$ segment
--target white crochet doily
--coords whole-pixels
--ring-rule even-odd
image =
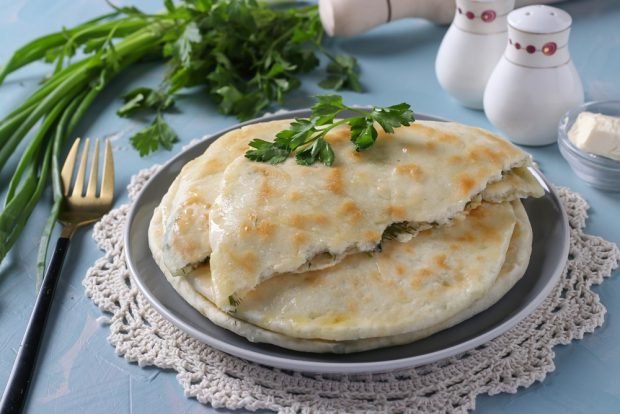
[[[124,205],[110,212],[95,226],[94,238],[105,254],[89,269],[83,282],[87,294],[101,310],[109,313],[110,342],[122,357],[141,366],[153,365],[178,372],[177,377],[187,396],[216,407],[253,410],[266,409],[282,412],[350,412],[367,410],[393,412],[465,412],[475,407],[476,396],[480,394],[515,393],[519,387],[526,387],[545,378],[546,374],[554,370],[553,347],[558,344],[567,344],[602,325],[606,310],[590,287],[610,275],[620,259],[620,251],[614,243],[583,233],[588,205],[579,195],[561,187],[558,192],[568,214],[571,228],[570,255],[567,267],[559,284],[537,310],[511,330],[486,344],[463,354],[425,366],[383,374],[353,375],[311,375],[270,368],[246,361],[215,350],[180,331],[152,308],[133,282],[124,260],[123,231],[130,205]],[[135,176],[128,188],[131,201],[158,167],[154,167]]]

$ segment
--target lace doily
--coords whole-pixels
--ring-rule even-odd
[[[620,259],[620,251],[614,243],[583,233],[588,205],[579,195],[561,187],[558,192],[568,214],[571,229],[569,262],[560,282],[540,307],[531,315],[505,334],[469,352],[421,367],[381,374],[355,375],[314,375],[269,368],[231,356],[211,348],[182,332],[156,312],[138,290],[131,278],[124,259],[123,246],[123,230],[130,205],[124,205],[110,212],[95,226],[94,238],[105,254],[89,269],[83,282],[87,294],[100,309],[112,315],[108,319],[110,334],[108,339],[119,355],[142,366],[153,365],[178,372],[177,377],[187,396],[216,407],[253,410],[266,409],[282,412],[351,412],[360,410],[430,412],[463,412],[475,408],[476,396],[480,394],[515,393],[519,387],[526,387],[545,378],[546,374],[554,370],[553,347],[558,344],[567,344],[602,325],[606,310],[591,287],[610,275]],[[154,167],[136,174],[128,188],[131,201],[158,167]]]

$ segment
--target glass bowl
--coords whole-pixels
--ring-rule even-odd
[[[610,191],[620,191],[620,161],[587,152],[576,147],[568,138],[568,133],[573,125],[580,112],[590,112],[613,116],[620,117],[620,101],[601,101],[599,102],[590,102],[575,108],[567,112],[560,121],[558,131],[558,145],[561,154],[571,167],[577,176],[588,184],[599,189]]]

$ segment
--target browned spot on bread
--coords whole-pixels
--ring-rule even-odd
[[[449,250],[453,252],[459,251],[462,247],[463,246],[456,243],[450,243],[448,247]]]
[[[488,214],[489,212],[489,208],[488,208],[483,205],[479,207],[471,210],[470,209],[469,216],[478,220],[485,218]]]
[[[247,215],[247,216],[243,223],[243,227],[242,227],[245,232],[254,231],[255,228],[257,223],[257,217],[256,213],[252,212]]]
[[[339,206],[339,211],[342,215],[346,215],[348,220],[353,223],[359,222],[363,217],[363,213],[352,200],[347,200]]]
[[[439,254],[434,257],[433,260],[435,264],[438,268],[443,269],[445,270],[449,268],[449,266],[446,261],[447,257],[445,254]]]
[[[420,166],[413,164],[400,164],[395,167],[395,171],[400,174],[407,175],[414,179],[419,180],[423,178],[424,174],[423,170]]]
[[[326,215],[322,214],[312,214],[307,216],[310,223],[315,224],[321,225],[325,225],[329,223],[329,219]]]
[[[380,272],[376,271],[371,271],[369,275],[372,279],[378,282],[380,282],[382,279]]]
[[[402,221],[406,219],[407,218],[406,211],[403,207],[397,206],[390,206],[386,208],[386,212],[393,220],[398,221]]]
[[[339,195],[342,194],[344,185],[342,178],[342,171],[340,167],[332,167],[328,173],[327,182],[327,189],[332,192]]]
[[[431,152],[437,149],[437,143],[433,141],[428,141],[424,143],[424,147],[427,151]]]
[[[169,242],[177,251],[182,252],[184,257],[188,257],[192,258],[197,256],[200,251],[199,246],[190,239],[182,237],[177,237],[177,234],[173,234]]]
[[[432,276],[433,272],[431,269],[424,267],[418,271],[416,275],[417,277],[426,278]]]
[[[208,216],[204,214],[202,222],[198,222],[199,218],[195,215],[193,210],[189,210],[190,212],[178,216],[175,220],[175,228],[174,233],[178,234],[179,238],[182,238],[182,235],[192,232],[195,226],[200,225],[201,227],[208,226]]]
[[[437,130],[435,134],[433,134],[432,139],[436,141],[448,144],[456,144],[460,142],[460,141],[456,134],[450,132],[446,132]]]
[[[452,155],[448,157],[448,163],[453,165],[456,164],[461,164],[465,162],[465,157],[461,155],[457,154],[456,155]]]
[[[258,261],[257,255],[252,251],[246,251],[242,253],[238,253],[231,250],[230,255],[233,262],[242,269],[248,272],[253,272],[256,270],[256,266]]]
[[[305,215],[301,214],[292,214],[289,218],[288,222],[292,227],[299,228],[305,228],[309,226],[318,225],[325,225],[329,223],[329,219],[326,215],[322,214],[309,214]]]
[[[458,187],[461,194],[470,194],[474,188],[476,184],[476,182],[471,176],[464,174],[459,177],[458,182]]]
[[[437,130],[433,128],[420,123],[414,123],[410,125],[409,129],[413,131],[419,136],[425,139],[428,139],[428,137],[433,135],[436,131]]]
[[[475,242],[478,240],[486,242],[497,242],[501,240],[501,228],[497,228],[485,222],[484,218],[489,215],[492,210],[488,208],[480,207],[473,210],[469,213],[470,219],[475,227],[475,235],[471,241]]]
[[[294,201],[298,201],[302,199],[303,198],[303,194],[297,191],[293,191],[288,194],[288,196],[289,200]]]
[[[194,204],[204,204],[204,199],[202,195],[194,191],[188,191],[188,196],[183,200],[183,204],[184,206],[188,206]]]
[[[504,158],[501,153],[490,148],[486,147],[483,147],[480,152],[486,161],[491,161],[497,165],[501,167],[504,161]]]
[[[470,243],[475,241],[475,238],[473,234],[469,233],[465,233],[457,237],[457,241],[461,242],[465,242]]]
[[[261,180],[261,182],[259,186],[258,197],[263,200],[265,200],[271,198],[278,193],[277,192],[269,183],[268,180]]]
[[[231,146],[229,148],[230,150],[226,153],[228,161],[230,162],[235,158],[250,148],[248,145],[248,140],[246,139],[242,139],[237,141]],[[221,140],[221,139],[216,140],[216,142],[222,141]]]
[[[363,152],[359,152],[354,150],[349,150],[351,151],[346,151],[347,156],[351,162],[359,162],[363,160]]]
[[[381,236],[382,235],[375,231],[368,230],[363,233],[363,236],[364,240],[369,241],[377,241],[379,240]]]
[[[299,214],[292,214],[289,219],[288,221],[290,226],[297,228],[301,228],[305,227],[305,219],[303,215]]]
[[[193,227],[197,224],[202,225],[200,226],[208,225],[208,212],[204,210],[200,209],[190,208],[183,208],[180,213],[175,219],[175,225],[177,230],[180,234],[184,234],[191,231]]]
[[[433,271],[427,267],[423,267],[416,272],[411,281],[410,286],[415,289],[420,289],[425,281],[427,279],[433,275]]]
[[[467,155],[468,162],[482,166],[488,166],[485,168],[480,168],[480,171],[483,175],[488,173],[489,168],[495,169],[503,167],[505,157],[503,156],[501,152],[495,150],[484,145],[476,145],[468,150]]]
[[[395,266],[395,270],[397,275],[402,276],[405,274],[406,270],[402,265],[399,264]]]
[[[275,226],[273,223],[263,220],[262,220],[257,224],[256,229],[257,233],[263,238],[268,238],[273,235],[273,234],[275,230]]]
[[[477,227],[477,231],[480,235],[482,240],[489,243],[497,243],[501,241],[501,232],[497,229],[484,223],[480,223]]]
[[[298,247],[300,246],[307,241],[307,237],[304,233],[300,232],[296,232],[293,237],[293,242],[296,247]]]
[[[200,172],[201,170],[201,175],[209,175],[218,172],[223,171],[225,166],[222,163],[219,159],[209,159],[209,160],[202,164],[201,167]]]
[[[478,145],[471,147],[465,154],[466,158],[470,163],[474,164],[480,161],[484,160],[484,158],[481,153],[481,149],[484,147],[480,145]]]

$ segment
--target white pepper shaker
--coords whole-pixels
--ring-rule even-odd
[[[507,37],[506,19],[508,14],[514,7],[514,0],[456,0],[456,11],[454,19],[443,39],[439,48],[435,64],[436,75],[441,87],[464,106],[476,109],[482,109],[485,86],[490,76],[505,48]]]
[[[484,97],[484,110],[490,122],[516,143],[526,145],[547,145],[556,141],[558,123],[563,114],[571,108],[582,104],[584,100],[583,86],[576,70],[570,58],[568,42],[572,20],[569,14],[560,9],[542,5],[534,5],[515,10],[508,15],[508,40],[504,54],[494,70],[487,84]]]

